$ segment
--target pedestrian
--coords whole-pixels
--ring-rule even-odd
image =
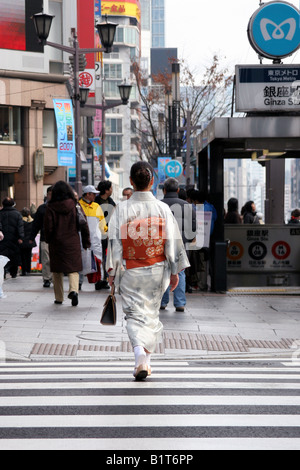
[[[112,196],[113,190],[112,183],[109,181],[101,181],[98,185],[97,190],[98,188],[99,194],[94,201],[100,205],[103,211],[105,218],[107,227],[109,226],[109,222],[116,205],[114,201],[111,196]],[[105,268],[106,264],[107,252],[108,244],[107,235],[102,237],[102,248],[103,270],[103,280],[98,286],[99,289],[109,289],[108,280],[108,275]]]
[[[79,278],[79,273],[82,269],[81,248],[78,230],[78,220],[75,195],[71,187],[63,181],[59,181],[53,187],[51,200],[47,205],[44,224],[45,236],[45,240],[49,244],[50,262],[53,278],[55,297],[55,304],[62,304],[64,300],[64,291],[63,287],[64,273],[68,275],[69,281],[69,293],[68,297],[75,308],[78,304]],[[82,236],[83,249],[88,249],[91,245],[90,240],[88,236]],[[82,234],[89,234],[87,222],[84,230],[82,230]]]
[[[23,243],[21,246],[22,276],[26,276],[26,275],[31,273],[31,269],[32,249],[36,247],[36,243],[31,243],[31,235],[33,219],[30,214],[30,209],[25,207],[21,212],[22,217],[24,225],[24,238]]]
[[[108,230],[103,212],[101,206],[95,202],[95,198],[99,193],[94,186],[90,185],[83,188],[83,195],[79,202],[82,209],[87,219],[90,233],[91,243],[91,249],[95,258],[97,272],[93,273],[86,273],[90,284],[95,284],[95,290],[100,290],[101,286],[101,273],[102,251],[102,236],[105,235]],[[82,285],[84,276],[80,274],[80,289]]]
[[[196,220],[196,213],[193,209],[192,206],[185,201],[179,198],[179,193],[180,189],[178,180],[174,178],[170,178],[165,181],[163,190],[164,194],[164,198],[162,202],[168,205],[176,219],[182,238],[184,245],[186,246],[194,240],[196,236],[197,225]],[[186,276],[185,271],[179,272],[179,283],[177,287],[174,291],[174,306],[177,312],[184,312],[186,304]],[[161,304],[161,309],[165,311],[170,299],[170,288],[168,288],[163,297]]]
[[[127,200],[131,198],[133,194],[133,189],[129,187],[128,188],[124,188],[122,193],[123,199],[123,200]]]
[[[135,355],[135,364],[134,377],[138,380],[142,380],[151,374],[151,356],[162,336],[163,326],[160,321],[159,314],[162,298],[169,285],[172,291],[177,287],[179,280],[177,275],[189,265],[178,225],[168,205],[155,199],[151,191],[154,181],[154,171],[148,162],[138,162],[132,166],[130,180],[135,192],[129,200],[120,203],[117,207],[111,218],[109,226],[109,238],[107,268],[110,285],[115,284],[116,290],[122,295],[123,310],[126,314],[127,330]]]
[[[2,204],[3,208],[0,212],[0,232],[2,232],[4,238],[0,243],[0,255],[5,256],[10,260],[5,268],[5,272],[9,272],[12,278],[17,278],[18,268],[21,264],[21,255],[20,246],[22,245],[24,237],[24,225],[21,214],[16,210],[15,205],[16,205],[13,199],[8,197],[3,200]]]
[[[188,252],[191,267],[188,271],[188,284],[195,288],[203,292],[207,292],[209,288],[208,281],[208,274],[210,267],[210,247],[207,246],[201,247],[194,246],[196,247]],[[204,212],[211,213],[210,239],[213,234],[215,223],[217,219],[217,212],[214,206],[208,200],[207,195],[203,192],[196,190],[192,190],[189,194],[192,199],[193,207],[197,210],[203,208]]]
[[[252,201],[248,201],[242,209],[243,223],[244,224],[250,224],[259,225],[259,218],[257,217],[256,206],[254,202]]]
[[[44,227],[44,219],[48,203],[51,199],[53,186],[49,186],[47,189],[47,194],[45,200],[43,204],[39,206],[34,216],[34,220],[32,224],[32,228],[30,238],[30,243],[34,247],[35,239],[40,231],[40,258],[42,266],[43,288],[50,288],[52,280],[52,275],[50,265],[49,247],[45,240]]]
[[[290,225],[296,225],[300,224],[300,211],[299,209],[295,209],[291,214],[291,218],[289,222],[287,223]]]
[[[238,199],[234,198],[232,198],[227,202],[228,209],[227,213],[225,217],[225,224],[242,224],[242,218],[239,213],[239,204]]]

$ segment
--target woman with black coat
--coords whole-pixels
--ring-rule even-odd
[[[53,279],[56,304],[62,304],[64,300],[63,281],[64,273],[68,275],[69,279],[69,293],[68,298],[71,300],[74,307],[78,305],[79,277],[79,273],[82,269],[81,247],[79,234],[79,230],[81,230],[83,248],[86,249],[91,246],[88,224],[79,227],[76,204],[77,204],[73,190],[65,181],[60,181],[54,185],[52,192],[52,197],[47,206],[44,222],[45,239],[49,246],[51,272],[53,273]]]
[[[15,209],[15,201],[7,196],[2,203],[3,208],[0,212],[0,232],[2,232],[4,237],[2,241],[0,241],[0,255],[8,257],[10,261],[5,269],[13,278],[17,278],[18,268],[21,264],[21,257],[20,246],[22,245],[24,237],[24,225],[21,214]]]

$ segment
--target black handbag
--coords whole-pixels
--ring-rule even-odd
[[[104,306],[100,323],[105,326],[115,326],[117,322],[117,311],[116,304],[115,289],[115,285],[113,285],[110,293],[104,305]]]
[[[87,223],[87,219],[85,214],[79,203],[77,203],[76,206],[76,216],[77,228],[79,232],[81,231],[82,227],[86,225]]]

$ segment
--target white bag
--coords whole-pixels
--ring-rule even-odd
[[[90,249],[86,249],[88,250],[82,250],[81,253],[82,259],[83,269],[80,273],[80,274],[85,275],[95,273],[97,272],[97,267],[93,251]]]
[[[0,256],[0,299],[5,298],[7,298],[6,297],[3,292],[3,288],[2,288],[4,280],[4,268],[9,261],[10,261],[7,257],[3,256]]]

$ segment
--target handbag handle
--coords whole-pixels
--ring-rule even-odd
[[[115,284],[113,283],[111,287],[111,295],[114,296],[115,294]]]

